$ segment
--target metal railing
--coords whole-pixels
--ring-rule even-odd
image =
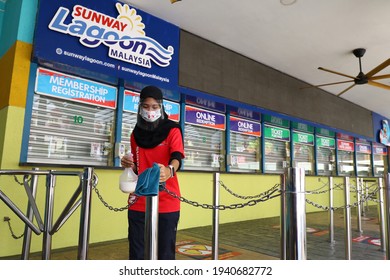
[[[28,204],[26,214],[3,192],[0,189],[0,199],[25,223],[25,227],[22,251],[21,259],[25,260],[29,259],[32,231],[39,236],[43,232],[42,249],[42,259],[47,260],[51,258],[52,237],[61,227],[75,211],[81,205],[78,251],[78,259],[87,260],[90,225],[91,193],[94,183],[96,186],[98,178],[94,177],[93,168],[87,166],[83,172],[75,171],[40,170],[36,168],[32,170],[0,170],[0,175],[10,175],[14,176],[19,175],[23,175],[23,183],[28,200]],[[53,226],[54,210],[54,194],[57,176],[75,176],[79,177],[80,181],[79,185],[68,203]],[[44,219],[42,219],[35,200],[37,190],[38,180],[40,176],[44,176],[46,188],[45,207]],[[33,223],[34,217],[37,221],[38,227]],[[29,185],[29,176],[32,176]]]
[[[213,205],[203,204],[186,199],[171,192],[165,188],[161,189],[175,198],[192,206],[213,210],[212,221],[212,258],[217,261],[219,249],[219,210],[232,210],[249,206],[254,206],[261,202],[265,202],[281,195],[280,224],[281,259],[296,260],[307,260],[306,227],[306,202],[329,212],[329,242],[334,244],[334,211],[340,208],[344,209],[345,249],[345,259],[351,259],[352,252],[351,207],[357,207],[357,218],[358,232],[362,233],[361,216],[364,210],[363,204],[369,200],[368,187],[363,188],[363,182],[360,178],[356,179],[356,194],[357,202],[353,204],[350,203],[351,186],[349,177],[344,177],[344,188],[339,188],[344,191],[344,207],[333,207],[334,188],[333,178],[329,176],[329,206],[316,205],[306,199],[306,194],[316,194],[305,190],[305,175],[303,168],[288,168],[281,178],[281,182],[263,193],[253,196],[241,196],[234,193],[225,186],[220,179],[220,173],[214,173],[213,180]],[[92,168],[85,168],[83,172],[42,171],[37,169],[27,171],[13,170],[0,170],[0,175],[23,175],[23,183],[28,199],[28,207],[26,216],[0,189],[0,199],[26,224],[24,237],[22,259],[28,259],[32,232],[39,234],[43,233],[42,259],[50,259],[52,235],[57,232],[73,213],[81,206],[78,252],[78,259],[87,259],[90,227],[91,197],[92,188],[96,190],[97,180]],[[158,256],[158,195],[146,198],[145,229],[145,259],[156,260]],[[382,251],[386,251],[389,260],[390,200],[390,177],[387,173],[383,184],[382,178],[378,178],[378,190],[379,200],[378,204]],[[79,185],[57,220],[53,224],[54,192],[57,176],[77,176],[81,179]],[[46,176],[46,199],[44,220],[42,219],[35,201],[37,184],[39,176]],[[234,196],[249,200],[248,202],[229,205],[222,205],[219,200],[219,190],[221,186]],[[37,225],[32,222],[35,217]]]
[[[243,207],[256,205],[260,202],[265,202],[274,197],[281,196],[280,229],[281,259],[298,260],[303,260],[307,258],[306,230],[306,210],[305,206],[308,201],[305,196],[312,193],[305,190],[305,176],[304,169],[300,168],[288,168],[285,173],[281,177],[281,184],[280,189],[276,189],[275,186],[262,194],[250,197],[244,197],[247,199],[256,197],[260,199],[255,200],[253,199],[245,203],[226,205],[220,204],[219,197],[219,189],[221,185],[230,193],[239,198],[245,198],[235,194],[224,185],[220,180],[220,173],[215,173],[213,179],[213,205],[201,204],[176,195],[165,190],[174,197],[193,206],[213,210],[212,219],[212,256],[214,260],[218,260],[219,234],[219,210],[232,210]],[[329,212],[329,243],[335,243],[334,236],[334,211],[338,209],[344,209],[344,227],[345,259],[350,260],[352,256],[352,242],[351,207],[357,207],[358,232],[362,233],[361,217],[364,210],[361,206],[370,199],[367,188],[362,189],[362,182],[361,178],[356,178],[357,186],[355,189],[356,192],[357,202],[351,204],[350,199],[351,192],[350,177],[343,177],[344,185],[343,189],[344,206],[340,207],[333,207],[334,190],[333,177],[329,177],[329,206],[313,205]],[[383,190],[385,199],[379,198],[378,204],[380,215],[380,220],[381,242],[382,248],[389,243],[388,227],[389,223],[390,179],[387,179],[385,187],[380,187],[379,196]],[[382,183],[381,178],[379,178],[379,185]],[[274,194],[279,191],[279,195]],[[389,249],[385,250],[388,254]]]

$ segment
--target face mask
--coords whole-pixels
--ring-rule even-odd
[[[148,122],[154,122],[160,118],[161,116],[161,110],[151,111],[145,110],[147,109],[141,109],[140,114],[143,119]]]

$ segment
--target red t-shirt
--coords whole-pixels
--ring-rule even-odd
[[[152,167],[154,163],[159,163],[165,166],[169,164],[170,157],[173,152],[178,152],[182,154],[182,158],[184,158],[184,150],[181,132],[179,128],[172,128],[165,140],[155,147],[151,148],[142,148],[137,145],[133,133],[130,138],[130,143],[134,161],[138,169],[138,174],[140,174],[146,169]],[[165,191],[159,191],[159,213],[165,213],[180,211],[180,199],[174,198]],[[180,197],[180,191],[176,173],[175,176],[166,181],[166,188]],[[140,196],[136,202],[128,208],[137,211],[145,212],[145,197]],[[129,203],[131,200],[132,194],[129,197]]]

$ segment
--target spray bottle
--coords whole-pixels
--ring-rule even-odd
[[[133,193],[135,190],[137,184],[138,176],[136,175],[131,167],[127,168],[125,168],[121,174],[119,180],[119,186],[121,191],[125,193]],[[133,155],[129,152],[125,155],[131,158],[132,158]]]

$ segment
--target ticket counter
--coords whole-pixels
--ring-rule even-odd
[[[260,142],[261,130],[261,126],[260,122],[256,122],[246,119],[230,116],[230,150],[228,163],[230,171],[237,172],[260,172],[260,154],[261,140]]]
[[[271,116],[265,115],[264,118],[264,161],[264,173],[273,173],[282,174],[285,168],[290,167],[290,129],[288,129],[289,125],[289,121],[278,118]]]
[[[355,169],[355,161],[354,150],[355,152],[353,138],[346,138],[349,140],[341,139],[337,139],[337,159],[338,175],[341,176],[356,176]]]
[[[384,174],[388,172],[388,151],[387,147],[378,143],[373,143],[372,147],[373,149],[373,173],[375,177],[380,177],[384,176]]]
[[[372,167],[371,144],[367,142],[356,142],[355,148],[356,152],[356,168],[357,176],[362,177],[371,177],[372,175]]]

